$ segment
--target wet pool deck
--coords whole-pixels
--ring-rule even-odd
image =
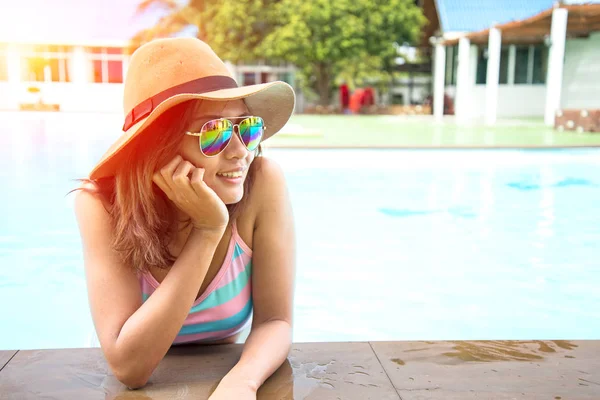
[[[257,399],[374,399],[378,400],[451,399],[600,399],[600,341],[492,341],[478,342],[457,341],[453,342],[390,342],[312,343],[294,344],[287,360],[260,389]],[[219,380],[238,360],[242,344],[219,346],[189,346],[173,348],[161,363],[144,389],[129,391],[111,375],[99,349],[73,349],[28,351],[0,351],[0,399],[206,399],[216,386]]]

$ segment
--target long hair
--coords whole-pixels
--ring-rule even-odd
[[[177,210],[161,189],[152,180],[153,173],[176,156],[184,139],[184,133],[201,106],[201,100],[192,100],[175,106],[166,111],[151,124],[144,133],[133,140],[126,149],[127,153],[114,176],[95,180],[85,179],[77,179],[77,181],[91,183],[95,190],[80,187],[72,191],[81,190],[100,195],[108,206],[107,211],[110,216],[114,234],[111,243],[125,264],[138,271],[147,271],[152,268],[167,268],[176,260],[167,247],[177,231]],[[256,172],[257,163],[252,162],[244,185],[244,194],[240,202],[228,206],[230,224],[239,214],[249,195]],[[261,155],[260,145],[256,157]],[[191,219],[187,219],[187,224],[191,223]]]

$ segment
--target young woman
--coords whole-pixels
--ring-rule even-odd
[[[125,122],[122,136],[112,145],[81,186],[75,200],[75,210],[82,239],[90,307],[98,339],[110,367],[116,377],[130,388],[143,387],[171,345],[183,343],[223,344],[235,342],[243,329],[252,324],[240,361],[222,380],[210,399],[255,399],[258,388],[285,360],[291,344],[295,256],[293,217],[283,173],[273,161],[260,156],[260,143],[280,130],[293,112],[295,99],[293,89],[283,81],[238,88],[225,65],[207,44],[192,38],[155,39],[137,49],[131,58],[124,89]]]

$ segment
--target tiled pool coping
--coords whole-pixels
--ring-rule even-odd
[[[600,399],[600,341],[451,341],[445,342],[387,342],[295,343],[287,360],[260,389],[257,399],[403,399]],[[235,364],[242,350],[242,344],[218,346],[184,346],[171,349],[154,373],[148,385],[134,392],[127,389],[110,374],[100,349],[77,349],[0,351],[0,399],[32,399],[45,398],[68,399],[206,399],[215,388],[220,378]]]

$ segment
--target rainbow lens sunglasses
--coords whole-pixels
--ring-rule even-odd
[[[195,136],[199,136],[200,149],[203,154],[208,157],[214,157],[223,151],[230,143],[235,129],[237,126],[237,133],[242,142],[249,151],[253,151],[257,148],[266,129],[262,118],[255,116],[242,116],[238,117],[233,117],[214,119],[204,123],[199,133],[191,132],[186,132],[187,135]],[[242,119],[238,124],[233,124],[230,120],[235,120]]]

